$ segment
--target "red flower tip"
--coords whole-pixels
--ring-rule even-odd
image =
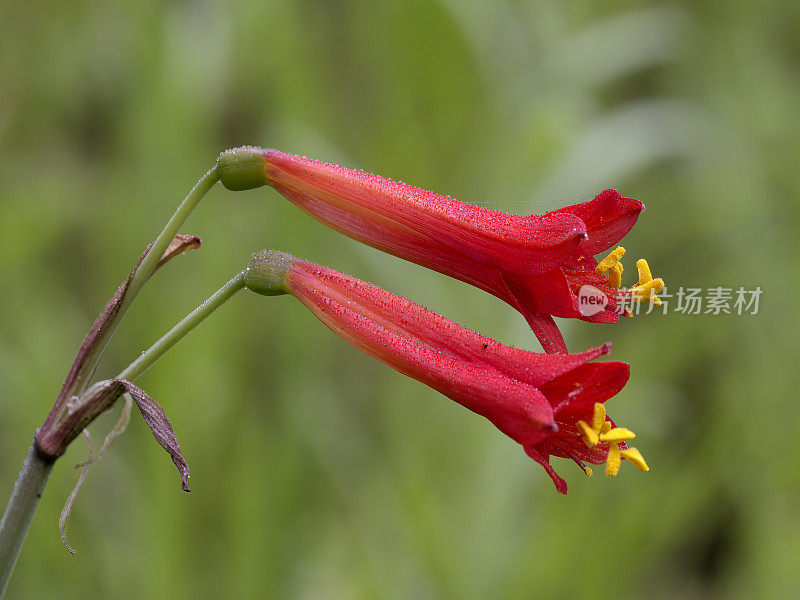
[[[607,189],[600,193],[592,200],[552,211],[556,213],[568,213],[579,217],[586,225],[589,237],[582,247],[584,255],[595,255],[605,251],[618,242],[628,233],[645,207],[644,203],[638,200],[621,196],[617,190]]]

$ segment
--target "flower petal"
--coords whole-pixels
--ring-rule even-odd
[[[551,212],[560,213],[566,212],[577,216],[585,223],[589,237],[582,245],[583,252],[588,255],[595,255],[601,253],[620,241],[634,225],[645,205],[641,201],[621,196],[617,190],[607,189],[596,196],[593,200],[569,206]]]
[[[549,463],[549,456],[544,456],[537,451],[537,449],[532,446],[523,446],[524,450],[526,454],[540,464],[546,471],[553,481],[558,492],[563,494],[567,494],[567,484],[565,480],[558,475]]]

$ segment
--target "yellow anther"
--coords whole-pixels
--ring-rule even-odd
[[[618,474],[622,458],[629,461],[642,471],[648,471],[649,468],[641,454],[636,448],[628,448],[621,450],[618,444],[636,437],[632,431],[623,427],[612,427],[611,422],[607,421],[605,406],[601,403],[594,403],[591,425],[582,420],[577,421],[577,428],[586,446],[592,448],[601,442],[607,443],[609,447],[605,472],[607,476],[613,477]],[[591,476],[592,472],[589,467],[581,465],[587,475]]]
[[[635,448],[629,448],[621,451],[621,457],[631,462],[640,470],[644,472],[649,471],[649,468],[643,457],[639,451]]]
[[[621,287],[622,280],[621,278],[623,270],[622,263],[618,263],[608,270],[608,275],[607,282],[609,286],[618,289]]]
[[[577,421],[576,426],[585,445],[590,448],[597,446],[600,442],[608,443],[609,447],[606,463],[606,475],[612,477],[617,475],[623,458],[632,462],[638,468],[643,471],[650,470],[639,451],[634,448],[620,449],[619,443],[635,438],[635,434],[627,428],[621,427],[612,427],[611,422],[607,421],[605,406],[601,403],[594,403],[591,425],[582,420]],[[581,465],[587,475],[592,476],[591,468]]]
[[[596,265],[596,274],[603,275],[607,271],[617,264],[625,253],[625,249],[622,246],[618,247]]]
[[[633,294],[635,298],[651,301],[656,304],[655,299],[656,301],[655,295],[663,290],[665,286],[662,279],[658,278],[647,282],[641,285],[635,286],[629,289]]]
[[[619,471],[621,463],[621,452],[618,444],[613,442],[610,446],[606,463],[605,474],[610,477],[613,477],[617,475]]]
[[[653,280],[649,266],[645,259],[639,259],[636,264],[639,276],[637,286],[639,286]]]
[[[634,433],[626,428],[618,427],[612,429],[606,433],[601,433],[598,440],[611,443],[616,443],[628,440],[636,437]]]
[[[658,306],[662,304],[661,300],[655,295],[664,290],[664,283],[662,279],[653,279],[648,262],[644,259],[640,259],[637,263],[638,276],[639,275],[637,284],[629,289],[635,299],[647,301],[653,305]]]
[[[606,421],[606,410],[604,404],[600,403],[595,403],[593,409],[592,425],[592,429],[598,434],[600,433],[602,428]]]
[[[581,419],[576,424],[577,428],[586,446],[590,448],[596,446],[599,442],[604,440],[603,436],[607,434],[611,431],[611,423],[606,420],[606,413],[605,406],[601,403],[594,403],[591,426]]]
[[[585,465],[583,465],[582,468],[587,476],[590,477],[593,475],[593,471],[589,466]]]
[[[577,422],[577,427],[585,444],[589,447],[595,447],[599,441],[599,437],[597,432],[592,429],[587,423],[581,420]]]

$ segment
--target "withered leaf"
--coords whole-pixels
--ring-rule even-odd
[[[156,268],[158,268],[176,256],[182,253],[200,248],[202,240],[199,236],[181,234],[177,234],[173,239],[158,262]]]
[[[141,389],[129,381],[125,380],[118,380],[131,395],[157,442],[167,451],[178,470],[182,483],[181,487],[186,493],[190,491],[188,484],[189,476],[188,466],[180,451],[180,447],[173,429],[166,414],[159,404]]]

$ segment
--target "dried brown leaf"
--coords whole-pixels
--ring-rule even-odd
[[[182,483],[181,487],[186,493],[190,491],[188,483],[189,477],[189,471],[188,466],[182,454],[174,431],[165,412],[160,405],[142,390],[128,380],[118,380],[131,395],[157,442],[167,451],[178,470]]]
[[[192,235],[179,234],[174,237],[172,241],[157,264],[157,269],[176,256],[183,253],[200,248],[202,241],[200,237]]]

